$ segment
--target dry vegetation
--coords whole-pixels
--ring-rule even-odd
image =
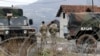
[[[0,52],[1,50],[0,54],[2,54],[0,56],[2,55],[7,56],[26,56],[27,55],[27,51],[30,46],[34,44],[33,43],[32,39],[27,39],[27,40],[23,38],[18,39],[20,38],[15,38],[17,39],[12,39],[4,41],[0,46],[1,48]],[[25,42],[25,40],[26,40],[26,41]]]
[[[86,54],[85,52],[85,54],[81,52],[79,53],[73,52],[73,51],[75,47],[75,46],[72,42],[65,40],[67,39],[58,38],[56,39],[57,41],[56,47],[51,46],[51,44],[49,43],[46,45],[45,46],[42,52],[41,49],[41,48],[34,44],[33,44],[32,40],[28,39],[26,42],[25,39],[12,39],[9,41],[2,42],[4,43],[0,45],[1,49],[0,47],[0,56],[54,56],[52,55],[59,56],[88,56],[86,55],[90,56],[98,56],[95,52],[93,55],[91,54]],[[38,45],[40,45],[39,42]],[[49,38],[48,40],[50,41]]]

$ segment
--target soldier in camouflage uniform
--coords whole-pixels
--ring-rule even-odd
[[[42,21],[42,25],[40,27],[40,32],[42,36],[45,36],[47,33],[47,26],[44,21]]]
[[[57,24],[53,21],[52,21],[50,26],[49,27],[49,31],[51,35],[56,35],[58,31],[58,29]]]
[[[51,35],[52,45],[51,45],[53,49],[52,48],[53,52],[53,56],[56,56],[56,37],[57,39],[56,33],[57,35],[58,29],[57,24],[54,22],[53,21],[49,27],[49,31]]]
[[[44,45],[48,44],[47,43],[47,39],[46,41],[47,35],[47,26],[44,21],[42,21],[42,25],[40,27],[41,39],[41,46],[43,49]]]

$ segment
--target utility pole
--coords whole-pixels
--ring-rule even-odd
[[[92,10],[94,13],[94,0],[92,0]]]

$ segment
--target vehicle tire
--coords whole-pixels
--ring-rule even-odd
[[[80,51],[85,52],[88,53],[86,52],[90,53],[94,52],[97,47],[97,41],[94,36],[93,36],[89,34],[85,34],[81,35],[78,39],[77,38],[76,45],[79,50]]]

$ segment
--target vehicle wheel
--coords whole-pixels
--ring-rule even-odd
[[[83,34],[85,35],[81,35],[78,39],[77,38],[76,45],[78,49],[78,51],[87,52],[85,53],[89,52],[88,53],[94,52],[97,47],[97,41],[94,36],[93,36],[89,34]]]

